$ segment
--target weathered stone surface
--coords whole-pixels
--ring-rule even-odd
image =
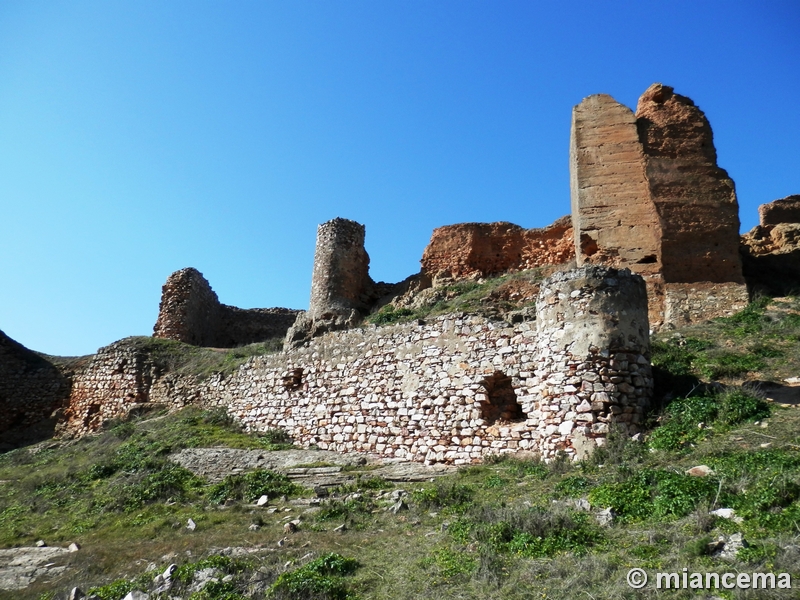
[[[663,286],[663,294],[660,298],[663,303],[655,307],[659,315],[663,315],[663,322],[667,328],[678,328],[701,322],[714,317],[728,317],[744,309],[749,304],[749,296],[746,286],[736,283],[717,283],[699,282],[697,283],[671,283]]]
[[[652,201],[658,212],[661,224],[661,262],[665,283],[722,282],[744,283],[738,250],[739,242],[738,204],[733,183],[724,170],[718,167],[711,127],[703,112],[687,97],[674,93],[673,88],[653,83],[640,98],[636,110],[637,126],[646,159],[646,172]]]
[[[654,83],[640,98],[635,114],[606,95],[589,96],[574,108],[570,152],[572,213],[579,264],[587,262],[627,267],[646,278],[649,298],[650,324],[654,328],[687,324],[722,315],[731,310],[714,300],[720,296],[734,298],[736,307],[746,296],[738,247],[738,206],[732,180],[717,165],[711,128],[704,114],[690,99],[674,93],[670,87]]]
[[[376,290],[376,285],[369,276],[369,257],[364,247],[365,229],[363,225],[348,219],[336,218],[318,226],[309,310],[299,314],[285,336],[285,347],[297,346],[327,332],[352,328],[359,323],[377,297],[389,290]]]
[[[276,428],[285,429],[298,445],[345,453],[362,453],[387,459],[428,463],[469,464],[491,454],[525,451],[551,457],[561,450],[574,457],[578,453],[572,441],[580,439],[581,452],[602,442],[612,421],[635,433],[652,392],[644,284],[638,276],[604,267],[589,266],[575,271],[558,273],[543,282],[536,305],[540,319],[510,324],[475,316],[441,316],[429,322],[338,332],[312,340],[305,346],[280,353],[254,357],[230,375],[215,374],[201,382],[186,374],[161,372],[150,358],[138,356],[134,342],[125,340],[100,351],[83,379],[77,379],[69,414],[78,434],[96,428],[102,420],[123,416],[133,407],[146,402],[178,407],[191,402],[210,408],[223,407],[249,430],[262,431]]]
[[[755,288],[774,294],[782,294],[796,293],[800,288],[800,195],[796,195],[759,206],[760,224],[741,237],[741,251],[745,276],[749,284]]]
[[[38,579],[59,574],[67,567],[55,565],[53,561],[69,553],[68,549],[55,547],[23,547],[19,548],[0,549],[0,590],[23,590]]]
[[[319,225],[317,234],[309,313],[312,318],[322,318],[329,313],[346,313],[364,308],[364,297],[371,281],[369,275],[369,257],[364,247],[365,237],[365,229],[363,225],[348,219],[337,218]]]
[[[244,309],[222,304],[208,282],[199,271],[193,268],[187,268],[172,273],[163,287],[158,319],[154,328],[154,337],[177,340],[198,346],[233,347],[275,338],[282,338],[301,311],[286,308]]]
[[[800,195],[792,195],[782,199],[776,200],[770,203],[760,205],[758,209],[761,227],[772,226],[787,223],[800,223]]]
[[[56,365],[47,358],[26,348],[0,331],[0,435],[0,451],[9,450],[25,440],[43,439],[52,435],[57,420],[57,411],[65,407],[70,394],[72,369],[80,360],[69,361],[68,365]]]
[[[482,277],[532,268],[548,264],[562,264],[574,259],[574,248],[572,242],[572,229],[568,217],[563,217],[546,228],[526,229],[507,222],[487,223],[464,223],[436,228],[421,260],[422,272],[434,280],[444,278],[461,279],[469,277]]]
[[[588,262],[628,268],[645,277],[661,273],[660,247],[661,225],[648,188],[645,158],[633,112],[606,94],[598,94],[585,99],[573,109],[570,148],[570,169],[572,218],[576,248],[580,249],[577,257],[579,265]]]

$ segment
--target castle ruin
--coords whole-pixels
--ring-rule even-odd
[[[698,107],[666,86],[654,83],[641,98],[635,113],[604,94],[587,97],[573,111],[570,157],[572,214],[547,228],[526,230],[510,223],[468,223],[437,228],[422,257],[422,272],[398,284],[375,283],[370,277],[364,225],[340,217],[318,226],[309,311],[276,308],[247,310],[221,304],[208,282],[195,268],[174,272],[164,285],[154,336],[194,345],[224,348],[284,338],[283,352],[253,357],[230,373],[215,373],[205,379],[173,369],[151,348],[131,337],[75,361],[56,360],[30,351],[0,333],[0,431],[6,440],[15,429],[45,424],[65,436],[81,436],[96,430],[104,423],[152,405],[221,407],[251,431],[284,428],[298,444],[418,462],[464,464],[482,461],[487,455],[526,450],[550,459],[560,451],[578,459],[603,443],[612,425],[632,434],[639,430],[653,391],[649,344],[650,328],[678,326],[736,312],[748,301],[744,274],[766,272],[766,266],[800,279],[795,265],[800,247],[800,223],[800,200],[794,196],[761,208],[761,225],[740,241],[737,203],[733,183],[717,163],[710,126]],[[535,308],[513,324],[482,316],[457,314],[387,327],[361,326],[362,318],[383,304],[457,279],[486,277],[546,265],[561,266],[535,290]]]

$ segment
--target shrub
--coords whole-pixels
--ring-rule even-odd
[[[605,538],[599,527],[588,514],[560,508],[552,510],[539,507],[523,508],[499,508],[484,506],[472,510],[451,528],[451,535],[462,544],[474,539],[488,551],[496,553],[509,553],[531,558],[548,557],[565,552],[583,554],[592,546],[602,542]]]
[[[472,500],[474,495],[474,491],[472,487],[462,484],[447,482],[436,482],[434,486],[416,489],[411,492],[411,500],[423,509],[450,507],[457,509],[461,508]]]
[[[438,572],[437,575],[445,579],[451,579],[458,576],[472,574],[478,566],[478,562],[474,554],[445,547],[433,550],[422,562],[422,566],[426,568],[435,567]]]
[[[708,379],[714,380],[722,378],[730,378],[745,374],[753,371],[757,371],[765,367],[764,361],[759,357],[751,354],[745,355],[734,353],[721,353],[717,354],[705,355],[702,359],[697,361],[697,370],[699,374]]]
[[[182,565],[177,568],[173,574],[172,579],[181,583],[184,585],[188,585],[192,582],[195,572],[209,568],[217,569],[227,574],[235,575],[243,571],[249,566],[247,562],[220,555],[213,555],[195,562]]]
[[[587,491],[592,485],[590,481],[585,477],[578,475],[566,477],[557,483],[555,487],[555,491],[560,494],[567,497],[574,497],[579,496]]]
[[[330,553],[320,557],[297,569],[281,574],[269,590],[269,599],[282,600],[355,600],[356,596],[350,591],[345,578],[353,574],[360,565],[355,559],[347,558],[335,553]]]
[[[197,491],[204,485],[204,481],[186,469],[176,464],[170,463],[165,463],[162,468],[145,476],[139,483],[125,488],[124,492],[126,497],[124,504],[125,510],[133,510],[149,503],[171,499],[175,501],[185,501],[191,493]]]
[[[267,470],[256,470],[249,473],[238,475],[229,475],[221,482],[212,486],[209,490],[207,496],[212,503],[222,503],[228,500],[240,500],[251,503],[264,494],[274,498],[281,495],[292,496],[300,493],[302,488],[291,482],[286,476]]]
[[[694,510],[701,501],[713,502],[718,489],[718,483],[714,477],[694,477],[661,469],[643,469],[621,482],[606,482],[593,489],[588,496],[592,506],[612,508],[621,520],[629,522],[653,518],[657,520],[685,516]]]
[[[735,389],[727,391],[721,395],[718,420],[725,425],[735,425],[748,420],[765,418],[770,415],[770,407],[766,402],[742,389]]]
[[[292,447],[293,441],[288,433],[284,429],[275,428],[264,431],[260,438],[262,444],[269,449],[272,450],[288,449]]]
[[[414,311],[404,307],[397,308],[391,304],[387,304],[376,313],[370,316],[368,320],[376,325],[384,325],[396,323],[407,320],[415,315]]]
[[[753,301],[744,309],[738,313],[729,317],[721,317],[714,320],[721,324],[730,333],[739,337],[761,333],[766,325],[770,323],[771,319],[764,314],[767,306],[771,303],[772,299],[768,297],[762,297]]]
[[[589,457],[587,463],[594,466],[603,465],[634,464],[643,461],[646,455],[646,446],[641,442],[635,441],[627,434],[627,430],[612,423],[604,445],[595,449]]]
[[[343,518],[348,522],[352,524],[359,516],[370,515],[375,508],[375,505],[370,498],[362,497],[343,500],[334,499],[326,501],[314,515],[317,521],[328,521]]]
[[[127,580],[121,579],[104,586],[91,588],[88,591],[89,595],[95,595],[101,600],[120,600],[130,592],[134,590],[134,583]]]
[[[718,413],[717,398],[709,396],[696,396],[676,400],[669,404],[665,411],[662,425],[654,430],[649,437],[649,443],[652,448],[664,450],[678,450],[696,442],[705,437],[706,433],[701,424],[708,425],[715,419]]]
[[[666,450],[678,450],[703,439],[707,434],[706,426],[717,424],[724,427],[738,424],[745,421],[768,416],[770,412],[769,405],[762,400],[742,389],[738,388],[728,390],[716,396],[699,396],[679,399],[666,406],[663,424],[652,432],[649,438],[651,448]]]

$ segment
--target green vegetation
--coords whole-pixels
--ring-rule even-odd
[[[499,311],[513,310],[533,303],[533,301],[516,301],[509,298],[510,294],[503,293],[506,288],[520,287],[524,289],[533,289],[544,277],[544,271],[539,268],[488,279],[460,281],[431,290],[426,303],[414,309],[387,304],[366,319],[367,324],[383,325],[406,322],[456,312],[476,313],[480,314],[488,312],[495,314]]]
[[[293,600],[301,598],[312,598],[322,600],[357,600],[358,596],[351,592],[346,578],[354,573],[360,564],[355,560],[335,553],[329,553],[316,559],[301,567],[281,575],[271,587],[269,593],[270,598],[277,600]]]
[[[302,488],[294,484],[285,476],[266,470],[256,470],[242,475],[229,475],[221,482],[210,487],[207,494],[209,500],[214,503],[219,504],[229,500],[252,502],[265,495],[271,498],[282,496],[295,496],[302,492]]]
[[[719,318],[707,323],[692,326],[676,333],[660,333],[652,339],[652,362],[658,388],[662,392],[671,392],[677,396],[685,396],[702,380],[718,380],[735,383],[745,378],[779,381],[800,372],[800,300],[793,297],[774,299],[763,297],[752,303],[744,310],[730,317]]]
[[[669,404],[664,412],[662,425],[653,431],[649,439],[652,448],[663,450],[678,450],[694,444],[708,436],[715,429],[728,428],[746,421],[768,417],[770,413],[769,405],[761,399],[739,388],[725,391],[721,394],[696,396],[678,399]]]
[[[653,359],[664,400],[649,416],[648,433],[636,442],[613,427],[605,445],[584,461],[572,464],[563,453],[547,464],[535,457],[502,455],[431,481],[402,484],[407,495],[365,468],[319,503],[284,476],[265,470],[233,475],[211,484],[167,460],[169,454],[182,448],[220,446],[263,450],[291,447],[291,440],[280,429],[258,436],[244,435],[223,411],[186,410],[157,418],[112,424],[99,435],[59,444],[46,443],[0,456],[0,546],[30,546],[40,538],[55,546],[77,541],[83,547],[67,559],[70,568],[52,582],[36,583],[13,598],[51,600],[77,584],[106,600],[117,600],[133,589],[150,590],[154,576],[175,562],[173,594],[194,600],[291,599],[483,599],[657,598],[655,590],[633,593],[624,581],[628,570],[711,572],[789,572],[799,578],[797,540],[800,522],[800,408],[775,405],[741,384],[743,377],[774,381],[800,374],[800,301],[760,300],[738,315],[654,337]],[[715,557],[713,541],[740,532],[750,544],[731,559]],[[476,302],[492,293],[489,283],[467,285],[446,302]],[[724,598],[794,598],[797,591],[764,590],[762,594],[716,590]],[[711,514],[717,508],[732,508],[741,523]],[[707,476],[690,476],[686,471],[701,464],[711,468]],[[602,525],[596,513],[608,508],[613,522]],[[271,499],[265,508],[251,503],[264,493]],[[223,555],[221,548],[248,549],[248,553]],[[290,521],[300,522],[294,534],[283,528]],[[214,573],[198,590],[200,573]],[[668,597],[693,598],[692,589]],[[388,511],[401,496],[407,505]],[[185,528],[191,517],[197,530]]]
[[[278,338],[234,348],[221,350],[199,347],[174,340],[149,337],[132,337],[125,340],[147,356],[156,364],[167,370],[196,376],[202,380],[214,373],[231,373],[252,357],[278,352],[282,349],[283,340]]]

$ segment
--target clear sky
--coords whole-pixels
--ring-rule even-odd
[[[204,273],[222,302],[242,307],[308,307],[316,225],[339,215],[365,224],[373,279],[396,282],[417,271],[421,255],[434,227],[465,221],[510,221],[526,227],[544,226],[569,212],[568,152],[571,109],[587,95],[606,92],[630,107],[652,82],[661,82],[692,98],[706,113],[714,130],[719,163],[737,183],[743,231],[757,224],[757,205],[800,191],[800,3],[796,1],[549,2],[488,0],[186,1],[1,0],[0,17],[0,329],[27,346],[50,354],[83,355],[125,336],[151,334],[163,282],[172,271],[192,265]]]

